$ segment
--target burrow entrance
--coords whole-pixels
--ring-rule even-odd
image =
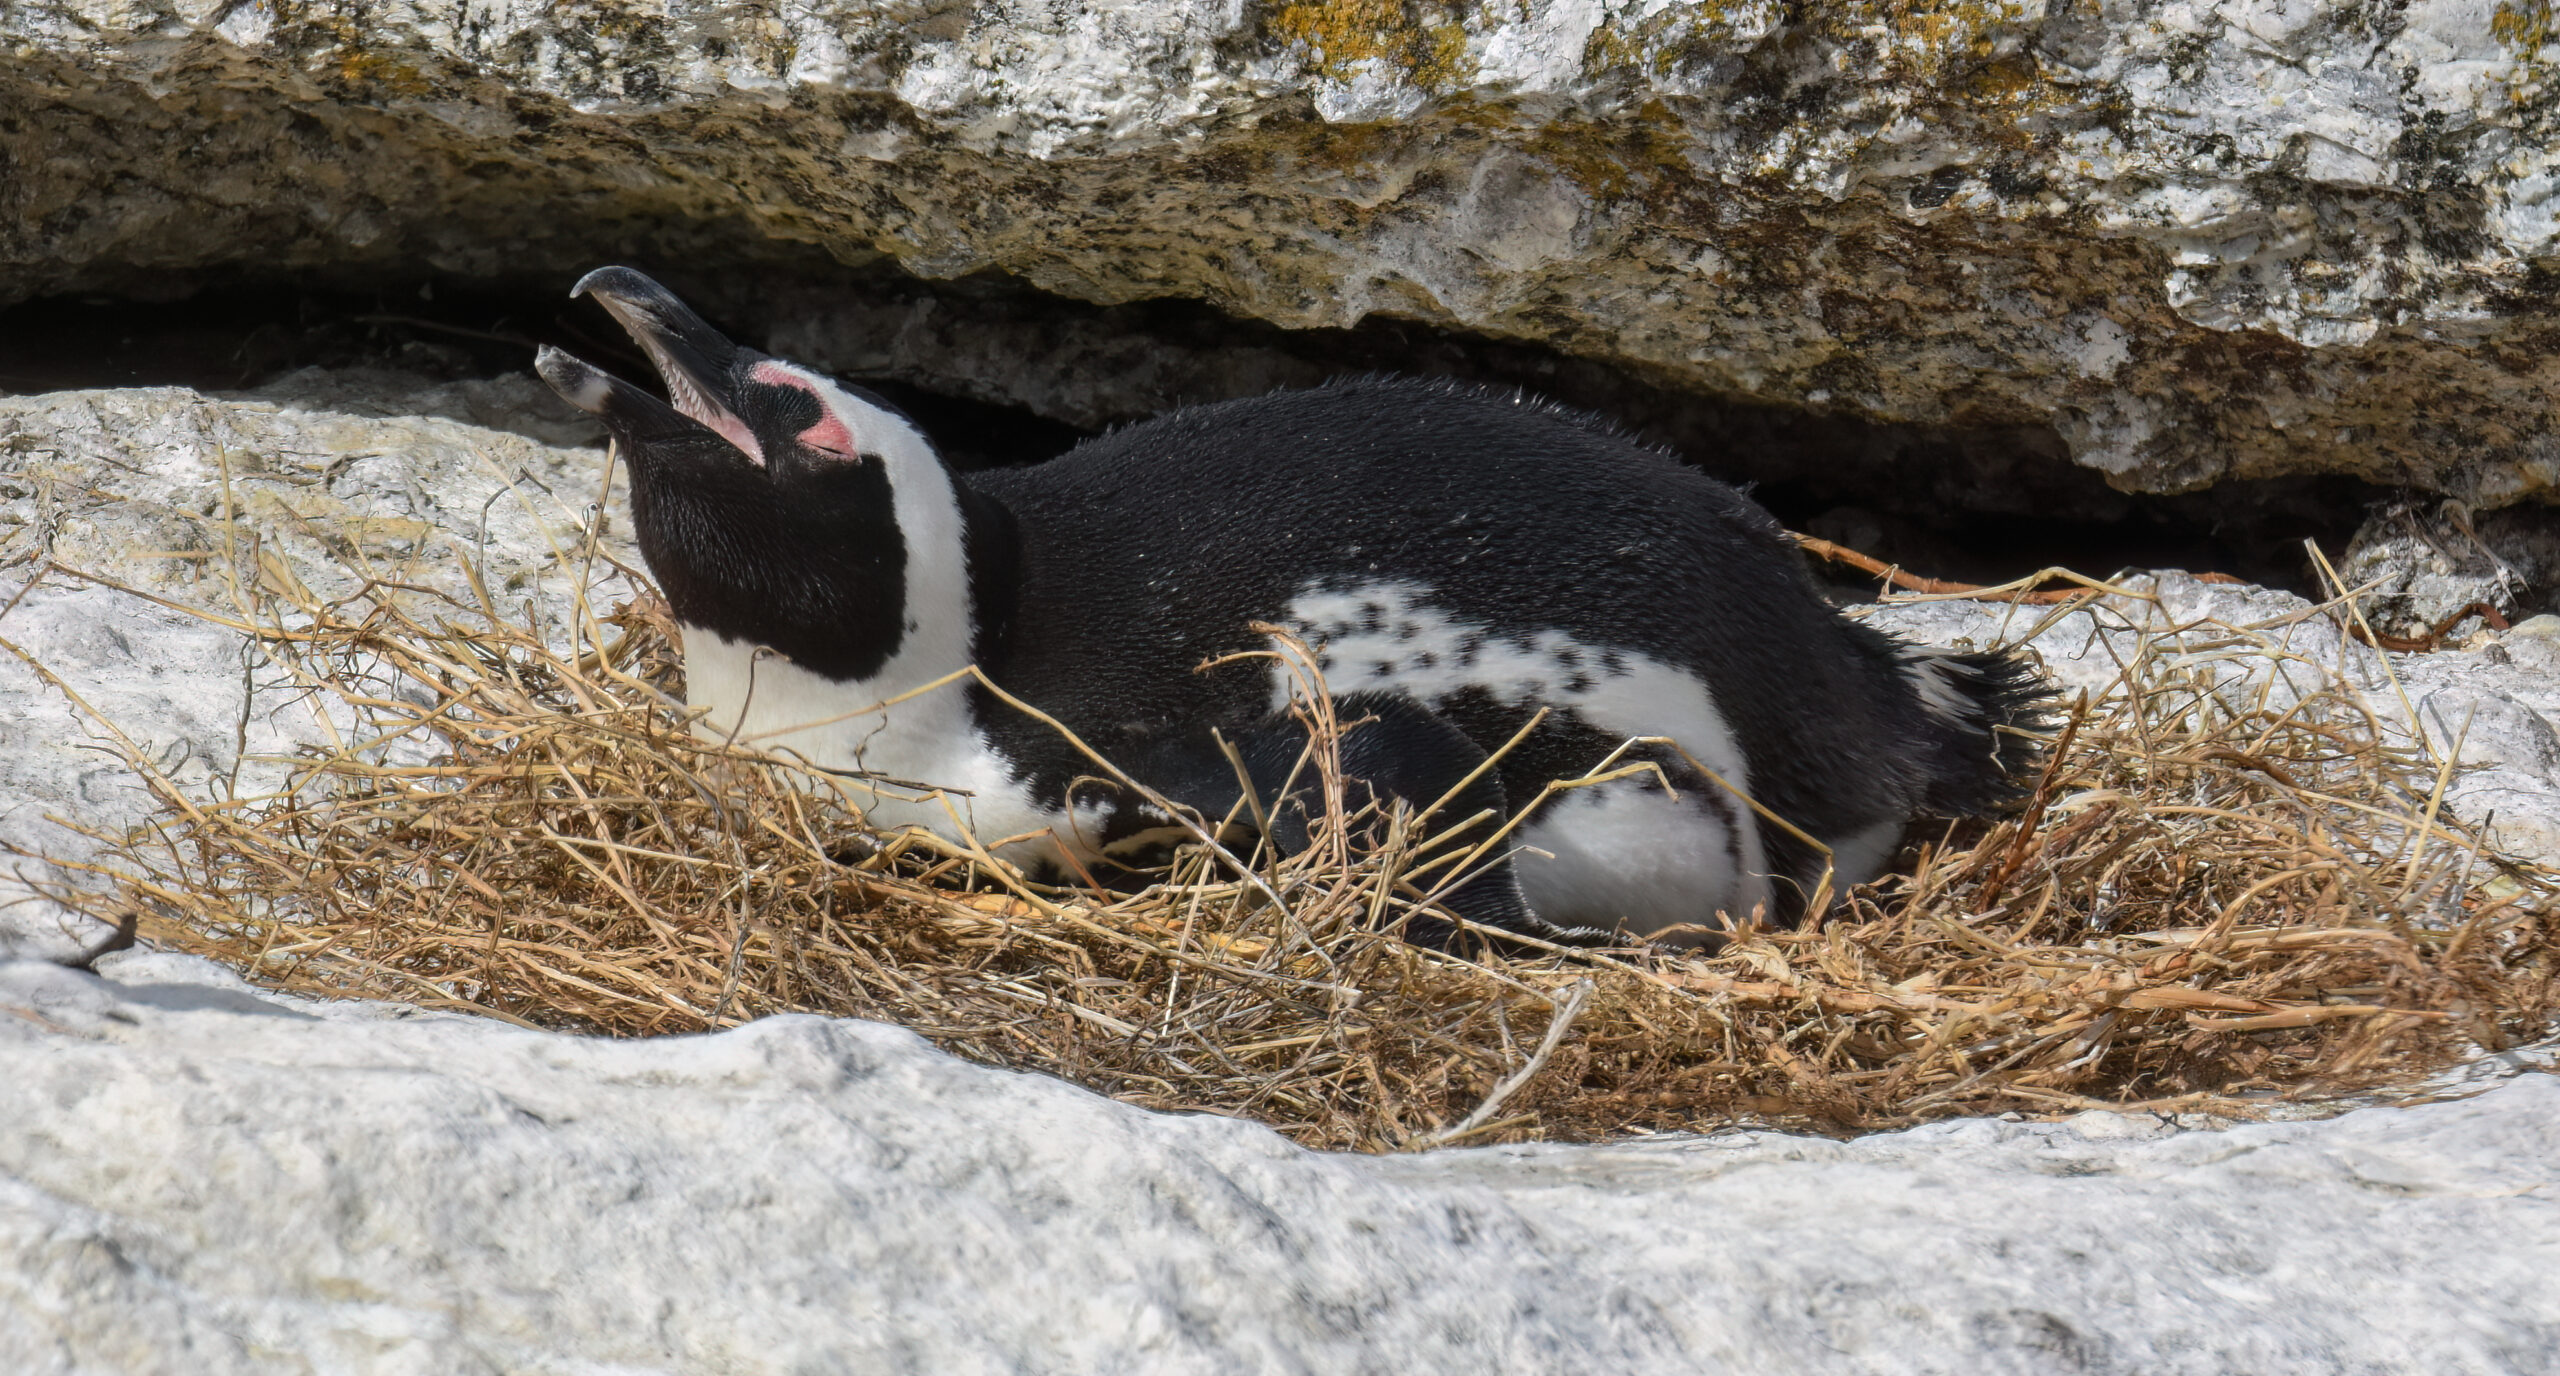
[[[754,267],[724,275],[639,262],[740,338],[865,383],[911,411],[961,467],[1038,462],[1101,429],[1169,409],[1376,370],[1516,386],[1604,415],[1753,494],[1788,524],[1930,576],[1996,583],[2054,564],[2102,575],[2123,568],[2214,570],[2305,593],[2314,589],[2304,539],[2338,553],[2388,491],[2344,478],[2251,481],[2175,496],[2122,494],[2077,464],[2051,429],[2023,424],[1949,428],[1890,425],[1698,396],[1544,348],[1377,317],[1353,329],[1290,331],[1173,300],[1098,308],[993,276],[932,283],[888,269]],[[596,307],[566,298],[567,280],[468,281],[421,272],[311,285],[235,273],[164,285],[164,300],[46,297],[0,310],[0,392],[179,384],[209,391],[248,391],[301,367],[380,367],[447,381],[527,371],[534,346],[552,342],[643,380],[653,373]],[[539,419],[548,438],[579,419],[565,408]],[[1873,582],[1839,568],[1843,588]]]

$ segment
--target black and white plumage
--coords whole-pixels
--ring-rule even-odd
[[[1242,791],[1218,738],[1238,746],[1259,789],[1277,789],[1305,739],[1286,715],[1287,674],[1268,657],[1197,667],[1266,644],[1251,623],[1285,624],[1314,645],[1347,720],[1367,718],[1344,742],[1346,771],[1417,806],[1440,798],[1545,707],[1548,719],[1445,811],[1454,818],[1525,803],[1551,780],[1579,776],[1634,737],[1665,737],[1766,810],[1828,846],[1841,885],[1878,874],[1915,817],[1971,815],[2007,800],[2032,745],[2010,728],[2034,716],[2045,689],[2016,659],[1918,650],[1841,617],[1821,600],[1781,527],[1745,496],[1591,419],[1521,397],[1441,382],[1371,378],[1182,410],[1110,433],[1037,466],[955,475],[905,416],[856,387],[732,344],[640,273],[609,267],[582,281],[652,356],[674,405],[550,349],[538,368],[562,395],[602,417],[631,466],[638,542],[684,630],[689,695],[712,730],[799,752],[821,766],[960,789],[970,830],[1027,863],[1095,857],[1168,819],[1090,778],[1093,766],[1052,730],[965,681],[875,707],[974,664],[1170,800],[1221,817]],[[1826,859],[1664,746],[1630,750],[1665,773],[1557,795],[1523,825],[1517,856],[1451,897],[1461,916],[1516,930],[1651,933],[1800,910]],[[943,806],[880,796],[872,821],[950,830]]]

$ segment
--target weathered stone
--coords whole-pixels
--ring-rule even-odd
[[[2280,706],[2332,685],[2357,696],[2389,744],[2424,749],[2429,760],[2452,762],[2441,803],[2445,813],[2478,828],[2508,854],[2560,866],[2560,674],[2548,617],[2537,618],[2465,651],[2387,655],[2353,639],[2301,597],[2269,589],[2205,583],[2176,571],[2128,578],[2121,585],[2136,594],[2057,616],[2042,608],[1960,601],[1894,603],[1862,612],[1871,623],[1916,641],[1968,648],[2023,643],[2067,693],[2086,689],[2094,701],[2116,686],[2137,640],[2147,637],[2173,657],[2188,655],[2211,675],[2226,703],[2250,703],[2273,679]],[[2234,652],[2246,635],[2259,640],[2258,653]]]
[[[105,980],[24,962],[0,970],[0,1369],[32,1376],[142,1372],[1000,1372],[1043,1371],[1465,1373],[1553,1370],[1819,1372],[2413,1372],[2517,1376],[2560,1371],[2560,1226],[2560,1083],[2519,1056],[2479,1068],[2485,1095],[2322,1121],[2185,1131],[2154,1115],[2082,1114],[2062,1124],[1951,1123],[1843,1142],[1757,1132],[1375,1158],[1316,1155],[1236,1119],[1144,1113],[1043,1077],[970,1066],[884,1025],[792,1015],[709,1036],[607,1042],[383,1005],[322,1005],[262,996],[197,960],[110,956]]]
[[[2560,370],[2548,267],[2560,242],[2559,28],[2545,0],[2422,0],[2406,5],[2169,0],[1632,4],[1544,0],[1495,7],[1146,1],[1114,6],[484,0],[458,9],[391,2],[29,0],[0,12],[0,156],[7,164],[0,293],[175,291],[203,272],[565,279],[604,257],[635,257],[736,284],[762,262],[891,259],[928,278],[995,270],[1089,302],[1180,296],[1289,326],[1344,324],[1376,311],[1549,345],[1686,389],[1919,424],[2051,426],[2078,460],[2128,487],[2171,491],[2238,477],[2329,471],[2440,492],[2484,510],[2553,496],[2560,464],[2547,419]]]
[[[530,376],[442,386],[392,374],[303,372],[255,395],[219,399],[175,388],[59,393],[0,401],[0,637],[58,678],[51,686],[13,653],[0,657],[0,847],[19,852],[0,872],[0,951],[20,943],[57,956],[96,937],[28,888],[80,879],[48,862],[85,856],[90,842],[61,823],[110,833],[146,819],[154,800],[125,761],[119,732],[171,781],[199,799],[257,795],[280,781],[284,756],[329,737],[319,701],[301,692],[239,633],[192,611],[239,616],[230,580],[265,554],[326,597],[352,591],[360,568],[475,604],[464,563],[480,564],[485,588],[507,611],[561,626],[578,573],[562,565],[583,550],[590,505],[602,492],[603,450],[562,448],[448,416],[477,417],[572,440],[592,429]],[[604,507],[601,552],[635,565],[619,484]],[[608,599],[624,588],[608,561],[596,587]]]

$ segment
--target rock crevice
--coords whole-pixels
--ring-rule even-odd
[[[2231,479],[2334,472],[2496,507],[2551,498],[2560,469],[2549,427],[2555,317],[2548,266],[2560,237],[2551,20],[2538,0],[2431,0],[2409,5],[2020,1],[1940,6],[1841,0],[1792,11],[1764,4],[1270,5],[1154,0],[1096,11],[1022,4],[767,5],[608,0],[568,8],[510,0],[451,10],[386,3],[131,6],[36,0],[0,17],[13,59],[0,91],[12,224],[0,234],[0,295],[177,289],[195,272],[247,265],[355,279],[392,265],[482,279],[572,272],[608,257],[688,264],[737,276],[815,248],[848,265],[887,259],[928,278],[996,271],[1092,303],[1179,296],[1289,327],[1348,325],[1377,312],[1552,347],[1681,389],[1898,423],[2050,426],[2078,460],[2126,489],[2180,490]]]

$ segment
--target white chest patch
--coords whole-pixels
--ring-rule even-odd
[[[962,511],[950,475],[923,436],[906,422],[845,391],[829,379],[782,364],[777,366],[821,398],[846,461],[884,464],[906,554],[901,603],[906,618],[900,643],[876,673],[862,681],[834,682],[770,652],[695,625],[683,627],[689,704],[710,709],[697,728],[707,736],[798,755],[811,764],[840,774],[851,800],[882,830],[914,826],[955,838],[963,827],[985,846],[1021,863],[1054,858],[1061,848],[1080,859],[1094,855],[1101,808],[1065,812],[1038,805],[973,721],[965,676],[927,688],[969,667],[974,626]]]
[[[879,704],[907,687],[885,688],[890,675],[850,683],[825,679],[782,657],[695,626],[683,627],[689,705],[710,709],[696,727],[703,736],[799,756],[819,769],[880,776],[843,778],[849,800],[884,831],[912,825],[951,836],[955,818],[990,849],[1004,841],[1006,857],[1025,863],[1055,854],[1048,839],[1013,840],[1031,833],[1051,833],[1081,860],[1096,853],[1081,837],[1098,834],[1099,810],[1070,815],[1038,806],[978,730],[968,709],[965,681],[949,683],[883,709]],[[942,798],[916,796],[929,790],[942,790]]]
[[[1738,790],[1750,788],[1748,767],[1706,684],[1679,667],[1632,651],[1584,644],[1557,630],[1496,628],[1466,621],[1431,603],[1428,587],[1404,581],[1375,581],[1340,590],[1309,590],[1291,604],[1288,623],[1316,649],[1331,692],[1400,691],[1434,708],[1471,688],[1513,706],[1548,706],[1619,738],[1668,737]],[[1553,856],[1522,854],[1515,862],[1530,905],[1543,918],[1561,925],[1624,926],[1640,933],[1679,923],[1708,922],[1719,908],[1742,917],[1770,897],[1756,815],[1737,797],[1721,810],[1685,793],[1675,802],[1657,782],[1632,780],[1551,798],[1519,832],[1523,842]],[[1274,705],[1286,705],[1287,681],[1275,673]]]

